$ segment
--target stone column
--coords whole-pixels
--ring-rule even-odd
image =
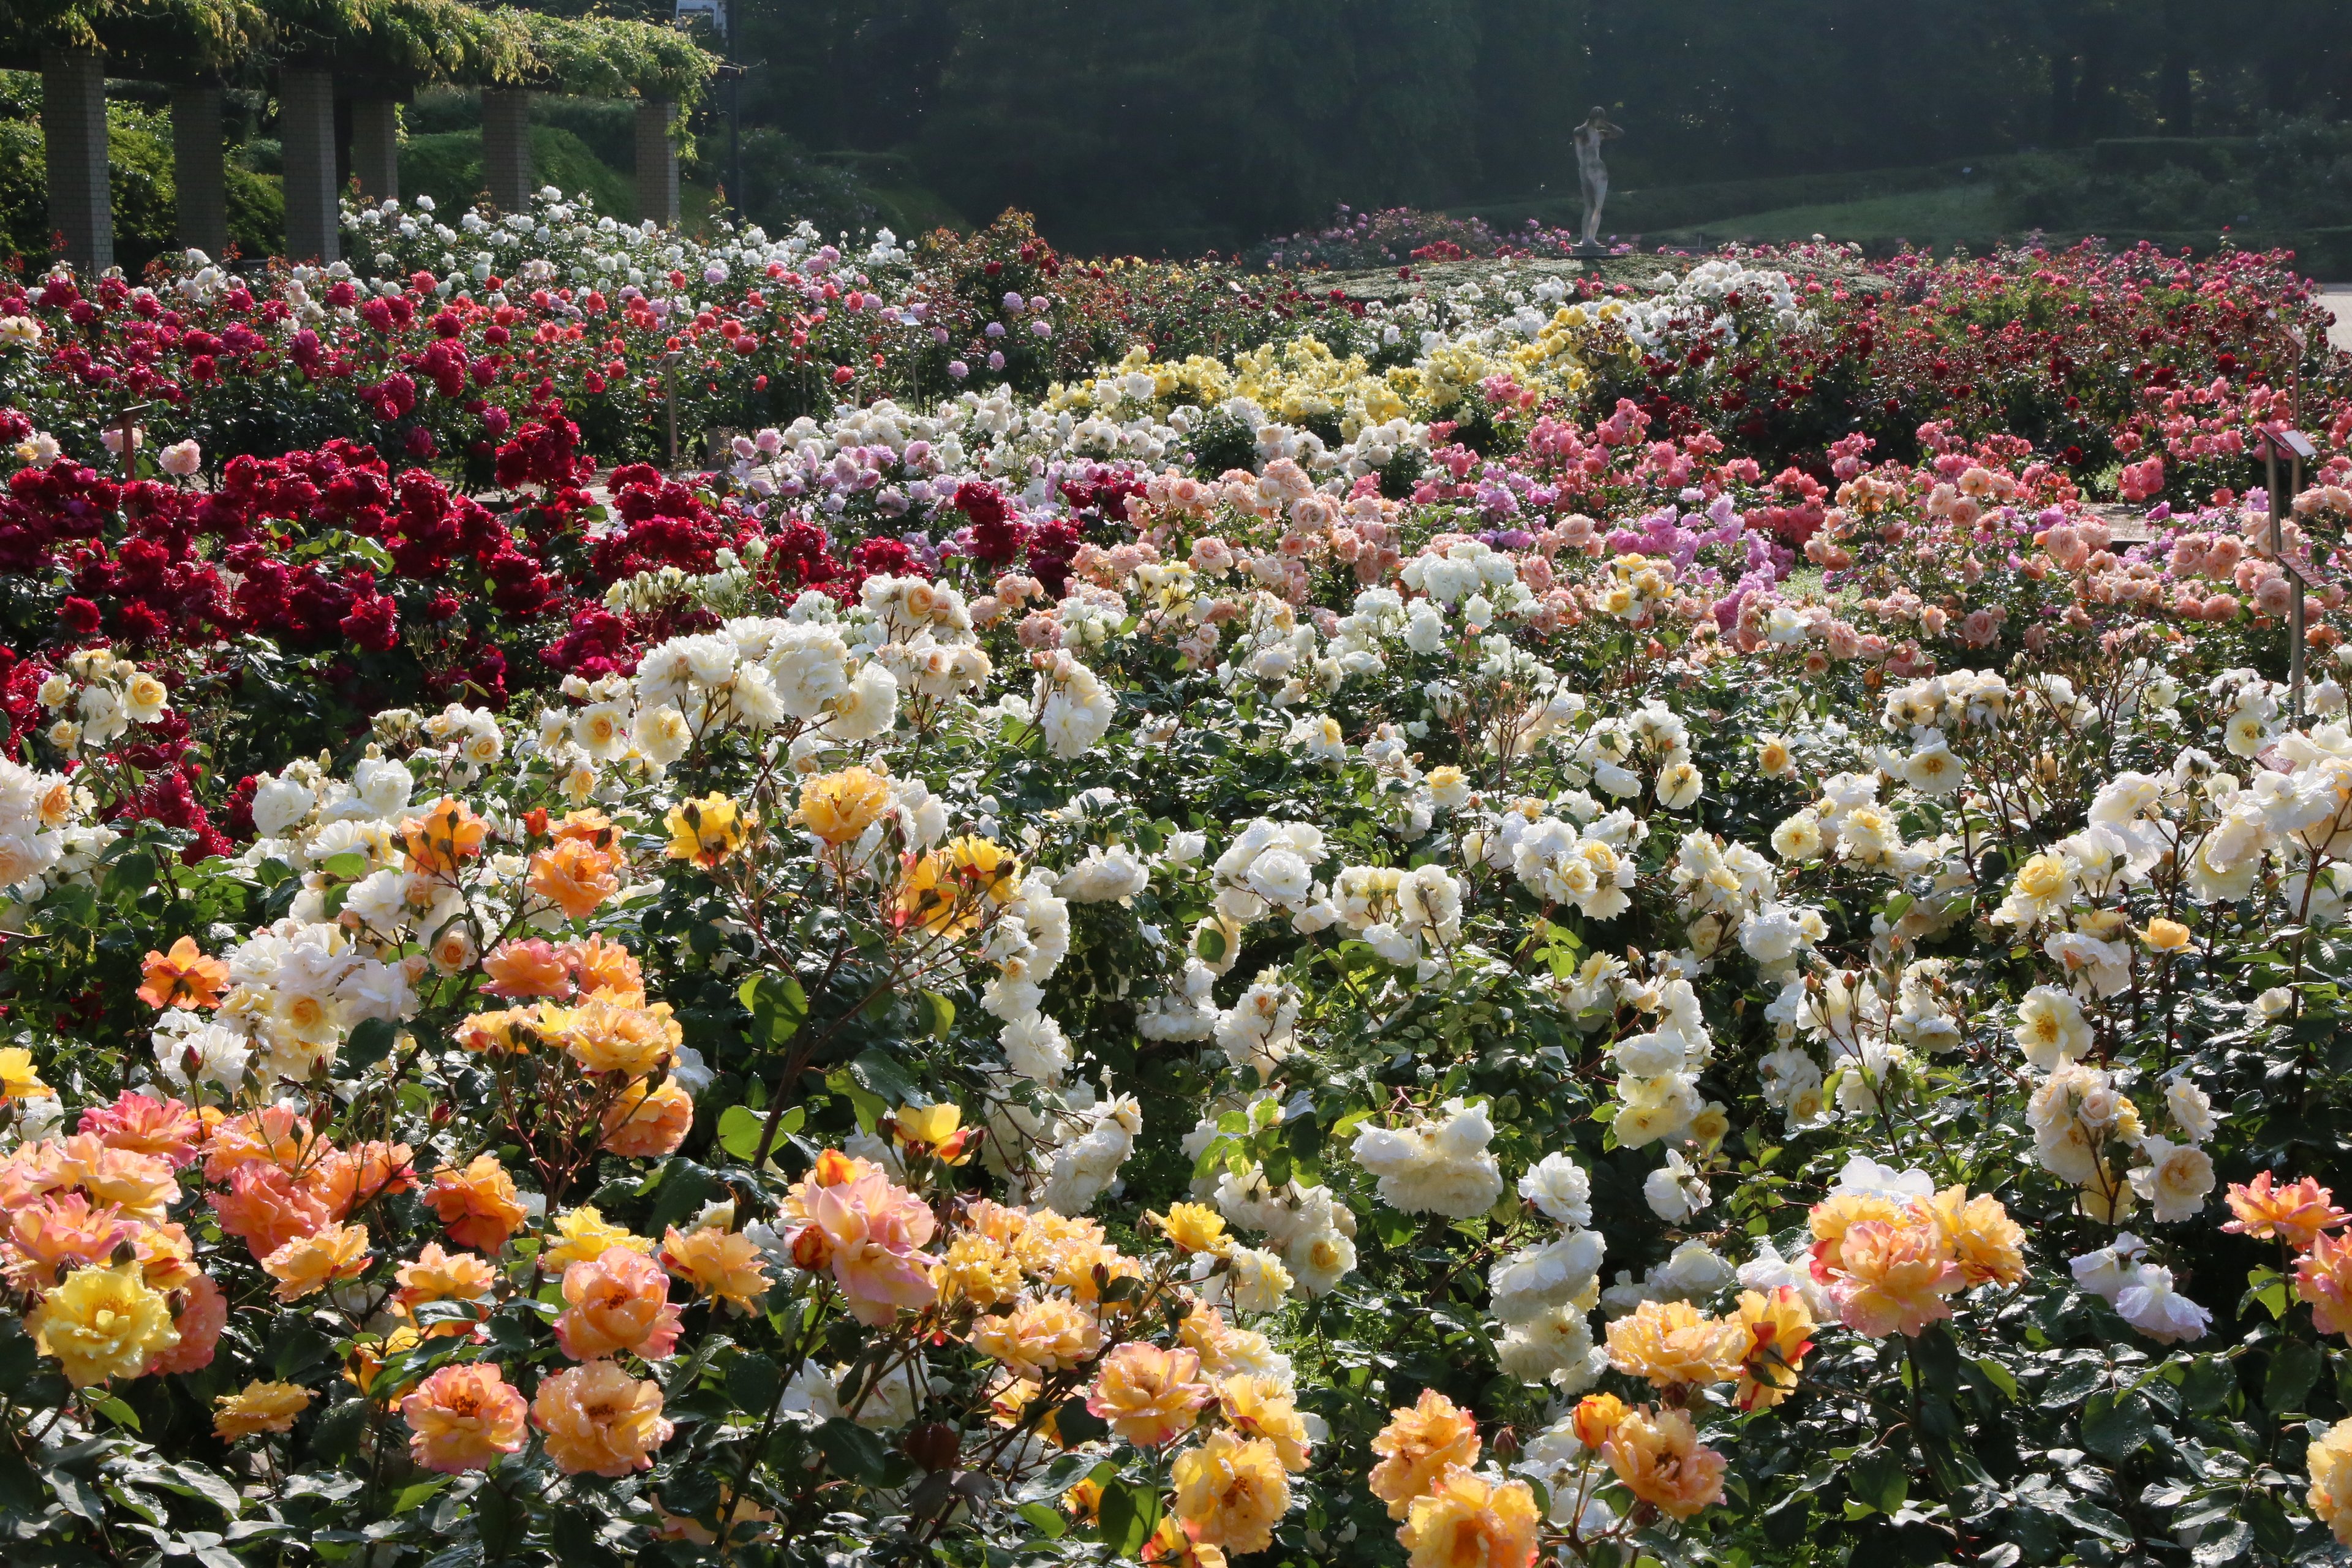
[[[535,184],[530,142],[530,107],[531,95],[528,89],[485,89],[482,94],[484,163],[486,183],[492,205],[507,213],[529,211]]]
[[[216,86],[173,86],[171,98],[173,123],[177,236],[182,244],[220,260],[228,245],[223,135],[223,91]]]
[[[669,128],[676,105],[667,100],[644,99],[636,105],[635,125],[635,216],[638,221],[651,221],[665,227],[677,226],[680,216],[678,158]]]
[[[282,146],[288,258],[327,265],[339,258],[340,236],[336,183],[335,98],[331,73],[316,68],[289,67],[281,70],[278,91]]]
[[[387,98],[360,98],[352,103],[352,164],[362,194],[373,202],[381,202],[399,195],[396,100]]]
[[[65,257],[86,276],[114,265],[114,240],[108,168],[108,141],[103,54],[92,51],[44,50],[41,57],[44,100],[42,117],[49,227],[64,236]]]

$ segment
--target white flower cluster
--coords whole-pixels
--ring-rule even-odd
[[[1600,1302],[1600,1269],[1606,1247],[1604,1237],[1591,1227],[1590,1174],[1564,1153],[1554,1152],[1528,1170],[1518,1182],[1518,1194],[1561,1229],[1550,1241],[1517,1249],[1490,1266],[1490,1312],[1504,1330],[1496,1343],[1502,1371],[1527,1383],[1550,1383],[1563,1396],[1572,1396],[1591,1386],[1606,1365],[1606,1354],[1595,1347],[1587,1315]]]
[[[1308,1298],[1328,1294],[1356,1266],[1357,1215],[1324,1184],[1303,1184],[1294,1177],[1277,1184],[1269,1181],[1262,1165],[1250,1162],[1237,1169],[1229,1162],[1192,1183],[1194,1199],[1213,1203],[1235,1231],[1264,1234],[1264,1247],[1232,1247],[1222,1268],[1207,1263],[1196,1266],[1196,1278],[1208,1282],[1212,1302],[1255,1313],[1274,1310],[1285,1292]],[[1237,1110],[1211,1109],[1181,1143],[1185,1154],[1196,1162],[1221,1135],[1275,1125],[1285,1109],[1276,1095],[1263,1092]]]
[[[59,880],[89,872],[100,853],[119,836],[111,829],[87,820],[95,805],[94,796],[61,773],[37,772],[0,758],[0,896],[31,904]]]
[[[2119,1232],[2113,1244],[2071,1259],[2070,1267],[2079,1290],[2105,1300],[2136,1329],[2160,1342],[2168,1344],[2202,1337],[2210,1322],[2210,1311],[2176,1290],[2171,1269],[2146,1261],[2147,1245],[2129,1232]]]
[[[1457,1098],[1444,1102],[1441,1121],[1422,1117],[1402,1129],[1368,1124],[1358,1132],[1350,1146],[1353,1159],[1375,1179],[1379,1198],[1405,1213],[1434,1213],[1452,1219],[1470,1218],[1491,1208],[1502,1194],[1504,1184],[1499,1164],[1487,1149],[1495,1131],[1486,1104],[1470,1105]]]
[[[342,925],[289,917],[255,932],[225,953],[229,983],[212,1023],[191,1029],[168,1019],[156,1029],[153,1043],[159,1067],[168,1080],[184,1081],[190,1077],[226,1084],[239,1047],[255,1053],[266,1079],[307,1080],[317,1067],[332,1063],[344,1037],[361,1021],[373,1018],[397,1022],[415,1013],[412,966],[421,967],[421,958],[388,963],[373,957]],[[201,1064],[193,1075],[184,1068],[191,1055]],[[236,1040],[214,1037],[215,1028]]]
[[[102,749],[122,736],[132,724],[149,725],[159,721],[169,709],[169,690],[160,678],[105,648],[87,648],[67,656],[60,669],[43,681],[36,694],[43,709],[57,716],[45,733],[49,743],[67,757],[76,756],[83,748]]]

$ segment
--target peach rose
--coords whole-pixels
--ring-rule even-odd
[[[625,1087],[603,1115],[603,1147],[608,1152],[629,1158],[657,1158],[673,1152],[682,1144],[693,1124],[694,1104],[690,1095],[674,1081],[665,1081],[656,1088],[642,1080]]]
[[[193,1373],[211,1364],[229,1313],[226,1297],[210,1278],[198,1273],[182,1290],[183,1302],[173,1322],[179,1337],[177,1344],[156,1357],[146,1368],[146,1375]]]
[[[620,889],[614,871],[614,858],[583,838],[566,837],[531,858],[529,880],[530,889],[562,910],[572,920],[584,919]]]
[[[531,1421],[543,1434],[548,1456],[565,1474],[593,1473],[614,1479],[652,1467],[651,1454],[670,1437],[674,1425],[661,1416],[663,1395],[655,1382],[635,1380],[611,1360],[598,1360],[578,1365],[543,1380],[531,1405]]]
[[[1157,1447],[1192,1429],[1199,1410],[1213,1397],[1210,1385],[1200,1379],[1199,1355],[1189,1350],[1167,1350],[1137,1341],[1121,1345],[1102,1359],[1086,1405],[1088,1412],[1105,1420],[1118,1436],[1139,1447]]]
[[[541,998],[567,999],[573,994],[576,982],[576,967],[570,953],[543,939],[505,942],[491,951],[482,964],[489,982],[483,986],[485,994],[511,999]]]
[[[1449,1467],[1475,1467],[1481,1447],[1473,1417],[1434,1389],[1424,1389],[1414,1406],[1392,1408],[1391,1422],[1372,1439],[1372,1451],[1382,1458],[1367,1478],[1370,1491],[1386,1503],[1391,1519],[1405,1519],[1411,1500],[1428,1492]]]
[[[354,1277],[365,1269],[369,1258],[367,1227],[363,1225],[350,1226],[330,1225],[310,1235],[290,1240],[261,1260],[263,1270],[279,1282],[274,1291],[280,1301],[292,1301],[320,1291],[337,1280]]]
[[[634,1352],[651,1361],[669,1357],[681,1327],[679,1310],[667,1300],[670,1277],[648,1257],[617,1245],[593,1259],[572,1263],[564,1271],[562,1287],[568,1309],[554,1320],[553,1330],[567,1356],[583,1362],[625,1351]]]
[[[701,1294],[732,1303],[749,1312],[771,1286],[759,1248],[746,1236],[708,1226],[685,1234],[673,1227],[667,1228],[660,1252],[661,1261]]]

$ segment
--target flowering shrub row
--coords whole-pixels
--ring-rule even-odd
[[[2352,1536],[2343,1034],[2352,763],[2343,685],[2352,429],[2320,364],[2300,388],[2320,457],[2278,520],[2238,495],[2287,361],[2249,301],[2263,264],[2080,256],[1920,277],[1915,300],[1736,257],[1623,295],[1502,287],[1234,341],[1205,308],[1181,337],[749,427],[693,482],[609,458],[572,379],[466,413],[496,488],[468,489],[365,425],[236,456],[152,412],[150,472],[118,480],[93,411],[8,361],[26,459],[1,506],[8,754],[0,763],[6,1041],[0,1043],[0,1525],[33,1561],[146,1554],[215,1562],[1408,1561],[1421,1568],[1575,1561],[2322,1561]],[[2085,504],[2095,475],[1988,381],[1923,380],[1912,425],[1794,437],[1857,363],[1838,333],[1939,334],[2015,368],[1975,312],[2048,308],[2042,343],[2102,364],[2122,322],[2212,330],[2170,353],[2207,391],[2037,364],[2135,469],[2147,541]],[[512,302],[440,293],[437,233],[376,217],[406,286],[297,278],[319,335],[413,332],[459,409]],[[604,309],[664,325],[626,240],[572,260],[551,228],[478,241],[509,272],[540,260],[551,327],[571,267],[615,275]],[[15,356],[103,341],[140,296],[21,305]],[[1779,451],[1725,421],[1769,363],[1789,399]],[[170,310],[265,311],[198,276]],[[2310,679],[2282,684],[2298,580]],[[991,321],[1062,327],[1026,294]]]

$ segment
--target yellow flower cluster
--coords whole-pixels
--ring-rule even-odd
[[[1362,356],[1339,357],[1318,338],[1309,336],[1262,346],[1237,356],[1233,390],[1286,423],[1299,424],[1320,419],[1338,419],[1342,438],[1351,438],[1368,426],[1383,424],[1410,414],[1405,400],[1386,379],[1375,375]]]
[[[1643,1301],[1633,1313],[1611,1322],[1607,1333],[1611,1362],[1619,1371],[1644,1378],[1661,1391],[1736,1381],[1740,1405],[1746,1409],[1776,1405],[1793,1392],[1815,1322],[1797,1289],[1784,1286],[1769,1292],[1743,1291],[1735,1313],[1722,1318],[1706,1317],[1686,1301]]]

